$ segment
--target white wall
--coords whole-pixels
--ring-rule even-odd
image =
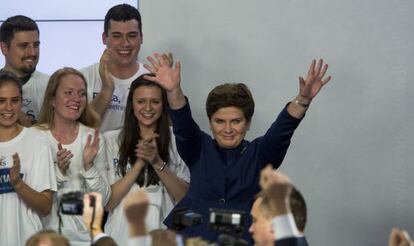
[[[238,0],[178,0],[174,1],[142,0],[139,5],[143,15],[145,43],[141,58],[155,51],[172,51],[182,62],[183,86],[189,98],[196,120],[204,130],[208,130],[204,107],[207,94],[215,85],[224,82],[246,82],[254,93],[257,105],[250,132],[250,138],[263,134],[283,106],[296,95],[298,88],[297,76],[305,74],[312,58],[323,57],[330,65],[329,73],[334,78],[312,104],[309,112],[297,131],[282,167],[290,176],[304,194],[309,206],[309,221],[306,233],[311,245],[385,245],[392,226],[401,226],[414,234],[414,196],[411,189],[414,185],[414,131],[410,130],[414,123],[413,105],[414,85],[414,28],[412,15],[414,8],[414,1],[380,0],[352,1],[324,0],[258,0],[254,1]]]
[[[54,1],[46,0],[38,0],[34,1],[26,0],[1,0],[0,20],[3,21],[9,17],[20,14],[25,15],[37,21],[40,31],[41,50],[39,63],[37,69],[48,74],[52,73],[59,68],[66,66],[70,66],[76,68],[81,68],[99,61],[101,55],[105,47],[102,42],[101,36],[103,31],[103,21],[106,13],[112,6],[122,3],[127,3],[133,6],[138,6],[138,0],[107,0],[103,1],[99,0],[90,0],[86,1],[76,0],[70,1],[58,0]],[[0,67],[4,67],[4,57],[0,58]]]

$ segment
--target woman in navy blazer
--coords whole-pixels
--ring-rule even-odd
[[[185,96],[180,85],[180,62],[176,62],[174,66],[170,66],[168,56],[155,54],[147,59],[151,63],[143,66],[156,75],[153,77],[146,76],[146,79],[159,83],[167,92],[171,120],[179,154],[190,169],[192,179],[186,195],[174,208],[187,208],[202,215],[203,219],[202,224],[186,228],[181,232],[188,236],[199,236],[212,241],[217,241],[220,232],[209,230],[208,225],[210,208],[243,211],[247,218],[243,233],[243,238],[251,240],[248,231],[251,221],[249,214],[255,195],[260,190],[259,185],[260,170],[268,163],[273,163],[273,167],[277,168],[283,160],[289,146],[292,135],[299,124],[312,100],[331,77],[324,77],[328,67],[322,60],[312,62],[307,75],[305,79],[300,77],[300,92],[281,112],[274,122],[264,135],[251,141],[244,139],[246,133],[249,129],[254,110],[254,103],[251,93],[245,84],[225,84],[215,87],[209,94],[207,99],[206,108],[213,137],[202,131],[192,117],[188,100]],[[164,222],[167,226],[172,227],[172,215],[174,210]]]

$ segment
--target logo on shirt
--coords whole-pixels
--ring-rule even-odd
[[[25,108],[26,107],[30,105],[32,101],[27,99],[23,99],[22,104]]]
[[[117,95],[113,94],[112,97],[110,104],[108,105],[108,109],[113,110],[121,111],[125,111],[126,106],[122,105],[122,100]],[[95,98],[99,93],[97,92],[93,92],[93,98]]]
[[[1,168],[0,171],[0,194],[15,192],[14,189],[10,183],[10,168]],[[24,174],[20,174],[21,179],[22,178]]]
[[[117,158],[113,158],[113,164],[115,168],[116,170],[117,168],[119,163],[119,159]]]
[[[113,94],[112,96],[111,103],[114,103],[121,104],[121,100],[120,99],[117,95]],[[93,92],[93,100],[99,93],[97,92]]]
[[[1,167],[6,166],[7,166],[7,160],[5,156],[0,156],[0,166],[3,166]]]

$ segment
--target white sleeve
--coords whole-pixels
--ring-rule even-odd
[[[100,233],[94,237],[92,241],[92,244],[94,244],[100,239],[106,237],[108,237],[108,235],[104,233]]]
[[[33,189],[39,192],[46,190],[57,191],[57,187],[56,178],[53,160],[52,156],[52,152],[48,144],[46,144],[41,146],[38,153],[33,156],[37,157],[33,159],[31,165],[31,171],[27,180],[28,185]]]
[[[128,239],[128,246],[151,246],[152,244],[152,240],[151,236],[147,235],[146,236],[142,236],[131,238]]]
[[[187,166],[178,153],[176,146],[174,135],[172,133],[172,129],[171,132],[171,137],[170,150],[169,155],[170,153],[170,158],[169,169],[174,173],[180,178],[185,181],[185,182],[190,183],[190,172]]]
[[[106,161],[105,150],[105,142],[101,133],[99,137],[100,138],[99,149],[97,154],[94,160],[94,165],[87,171],[82,174],[85,179],[88,191],[93,191],[101,193],[102,197],[103,207],[108,202],[111,194],[111,190],[108,181],[108,162]]]
[[[56,175],[56,180],[60,187],[62,183],[69,181],[69,180],[68,176],[64,175],[60,170],[57,164],[57,162],[54,166],[55,171]]]
[[[119,160],[119,148],[117,142],[118,135],[115,135],[112,131],[108,131],[103,134],[103,138],[105,143],[105,153],[108,164],[108,182],[110,185],[114,184],[117,180],[116,169],[117,163]]]
[[[273,231],[278,233],[275,233],[275,240],[279,240],[284,238],[293,237],[300,237],[301,235],[298,230],[293,216],[291,213],[290,213],[283,215],[274,217],[272,220],[272,225]]]

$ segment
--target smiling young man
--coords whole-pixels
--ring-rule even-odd
[[[88,85],[88,96],[91,101],[91,105],[100,115],[102,119],[101,132],[117,129],[121,127],[124,116],[125,108],[130,85],[136,78],[143,74],[148,72],[138,60],[138,55],[143,39],[141,17],[139,11],[134,7],[127,4],[120,4],[110,8],[105,17],[104,24],[104,31],[102,35],[102,40],[106,48],[99,63],[96,63],[81,70],[87,81]]]
[[[30,18],[22,15],[18,15],[9,18],[3,22],[0,28],[0,45],[2,53],[5,58],[5,65],[3,69],[4,70],[11,72],[19,78],[23,86],[23,93],[22,112],[19,117],[19,122],[26,126],[30,126],[35,122],[40,110],[43,100],[43,95],[49,79],[49,76],[38,71],[35,70],[39,60],[39,49],[40,45],[39,36],[39,30],[37,24]]]

